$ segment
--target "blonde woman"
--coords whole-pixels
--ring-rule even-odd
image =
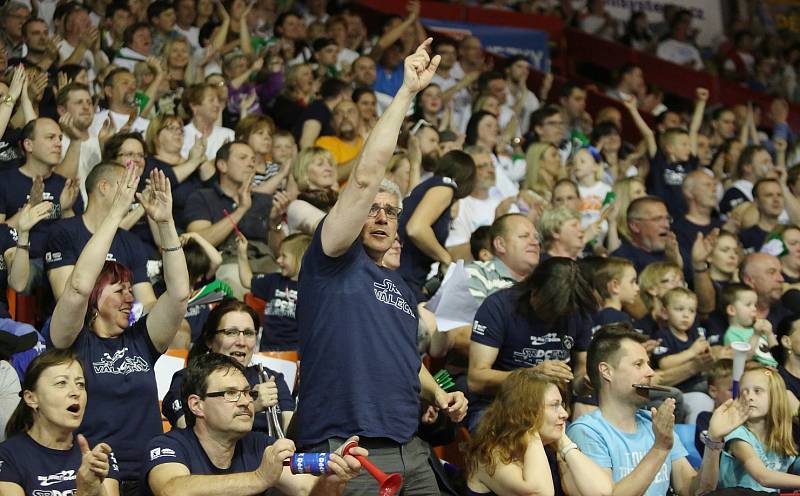
[[[549,201],[551,200],[551,192],[556,182],[567,175],[561,164],[561,159],[558,148],[551,144],[539,142],[531,145],[528,149],[526,156],[526,171],[523,183],[522,189],[528,189],[533,191]]]
[[[312,235],[320,221],[335,203],[338,197],[336,189],[338,185],[335,159],[330,152],[322,148],[314,146],[301,150],[293,162],[291,168],[291,174],[299,192],[298,197],[289,204],[287,212],[288,233],[300,232]]]

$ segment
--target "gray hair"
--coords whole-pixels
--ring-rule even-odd
[[[539,220],[538,227],[539,232],[544,244],[547,245],[553,241],[554,234],[558,233],[565,222],[569,220],[581,220],[580,214],[566,207],[561,206],[547,209],[543,212]]]
[[[402,209],[402,199],[403,199],[401,191],[396,183],[386,178],[383,178],[379,186],[378,193],[389,193],[395,195],[398,201],[398,207]]]
[[[0,15],[4,16],[8,16],[12,12],[17,10],[23,8],[31,12],[31,8],[24,3],[16,1],[9,1],[0,11]]]

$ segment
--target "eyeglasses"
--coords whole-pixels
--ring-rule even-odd
[[[392,219],[397,219],[402,212],[402,208],[399,208],[388,205],[384,206],[373,204],[370,208],[368,215],[370,217],[376,217],[381,210],[383,210],[387,218]]]
[[[135,152],[122,152],[117,155],[119,159],[119,157],[129,159],[140,159],[140,160],[145,158],[145,155],[143,153]]]
[[[247,389],[239,390],[233,389],[223,391],[211,392],[206,393],[205,397],[222,397],[227,402],[234,403],[239,401],[243,394],[248,400],[253,401],[257,400],[259,391]]]
[[[224,328],[216,331],[217,334],[222,334],[226,337],[231,338],[237,338],[240,334],[246,338],[250,339],[254,339],[257,335],[257,331],[253,329]]]

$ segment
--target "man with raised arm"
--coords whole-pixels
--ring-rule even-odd
[[[297,309],[302,375],[299,388],[299,403],[293,423],[293,437],[302,451],[331,452],[352,435],[359,435],[361,446],[370,450],[370,460],[386,472],[400,472],[404,478],[404,495],[439,495],[434,475],[427,462],[427,446],[415,436],[420,410],[420,397],[459,422],[466,413],[467,403],[462,393],[445,393],[422,365],[417,350],[417,304],[410,289],[396,272],[382,266],[382,259],[396,238],[401,199],[397,185],[383,180],[386,165],[393,154],[402,122],[415,95],[429,84],[441,57],[429,58],[428,49],[432,41],[428,39],[405,59],[403,84],[371,133],[336,204],[320,223],[306,252],[300,273]],[[363,473],[348,484],[346,494],[376,494],[378,486],[374,479]]]

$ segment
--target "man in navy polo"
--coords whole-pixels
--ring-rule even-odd
[[[318,226],[304,257],[299,279],[297,317],[302,364],[298,407],[295,413],[293,439],[306,451],[332,451],[353,433],[361,437],[361,445],[370,450],[370,459],[385,472],[401,472],[404,478],[403,492],[407,495],[438,495],[439,491],[432,471],[427,462],[428,448],[416,435],[420,411],[420,396],[458,422],[466,415],[467,403],[462,393],[447,393],[439,387],[421,363],[417,350],[417,304],[410,289],[398,273],[382,266],[382,259],[395,240],[401,211],[401,196],[395,184],[383,180],[386,166],[394,151],[401,125],[415,95],[429,84],[441,57],[430,58],[427,51],[433,39],[428,39],[405,59],[403,84],[371,133],[337,202]],[[377,494],[376,480],[363,474],[348,484],[347,494]]]
[[[633,201],[627,209],[628,225],[631,236],[630,241],[624,240],[619,248],[612,253],[612,255],[630,260],[635,266],[637,273],[641,272],[648,264],[659,261],[669,260],[683,267],[683,263],[676,236],[671,230],[671,218],[668,212],[666,204],[663,199],[652,196],[646,196]]]
[[[275,227],[280,225],[282,212],[286,205],[283,193],[277,193],[275,197],[283,200],[273,202],[273,196],[250,191],[255,170],[255,153],[249,145],[239,140],[224,144],[216,154],[216,163],[219,179],[208,188],[197,190],[188,197],[184,211],[184,218],[187,231],[197,233],[217,248],[223,255],[223,263],[217,273],[218,277],[228,283],[240,298],[246,292],[239,281],[235,239],[237,229],[248,239],[250,247],[254,249],[260,244],[261,253],[250,255],[250,259],[265,254],[267,250],[264,241],[269,236],[273,252],[277,253],[276,244],[283,236]]]
[[[45,257],[45,267],[55,297],[59,298],[79,256],[83,248],[103,221],[114,200],[117,182],[125,175],[125,167],[114,162],[100,162],[89,174],[86,181],[88,200],[86,212],[80,216],[76,216],[56,222],[50,230]],[[135,298],[148,310],[156,301],[155,293],[147,275],[147,252],[143,243],[135,234],[123,229],[118,229],[114,236],[107,258],[120,263],[133,272],[132,288]]]
[[[252,431],[255,395],[240,364],[228,356],[213,353],[192,361],[183,380],[182,397],[187,425],[187,429],[176,429],[152,439],[147,448],[141,485],[143,496],[183,494],[240,496],[261,494],[271,488],[276,488],[283,494],[307,494],[311,496],[333,496],[342,494],[347,481],[359,473],[360,463],[351,455],[331,454],[327,464],[330,474],[317,477],[305,474],[295,475],[282,463],[295,453],[294,443],[288,439],[277,439]],[[364,456],[369,455],[365,449],[356,446],[351,453]],[[359,440],[355,436],[347,442]]]

